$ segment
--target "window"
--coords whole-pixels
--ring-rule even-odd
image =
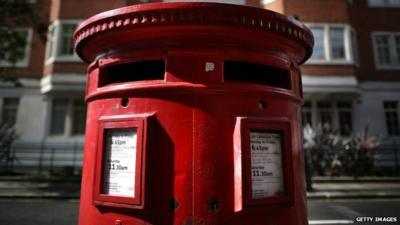
[[[332,125],[333,112],[332,107],[332,103],[327,101],[320,101],[318,102],[317,103],[318,117],[318,121],[323,125],[327,124]]]
[[[371,7],[400,7],[400,0],[368,0],[368,5]]]
[[[73,33],[79,22],[80,21],[74,20],[64,20],[62,21],[57,21],[50,25],[48,31],[47,45],[46,54],[46,63],[52,63],[55,61],[79,61],[79,59],[75,53],[73,48],[73,44],[72,39]]]
[[[19,103],[19,99],[17,98],[4,98],[3,101],[3,105],[2,109],[1,120],[2,124],[5,124],[9,126],[14,126],[16,122],[18,109]]]
[[[352,106],[351,102],[345,101],[340,101],[336,103],[338,104],[337,105],[339,129],[341,135],[348,135],[351,133],[353,125],[352,120],[353,122],[352,113]]]
[[[324,64],[328,63],[341,64],[349,64],[355,62],[355,57],[356,53],[354,53],[355,47],[355,38],[351,37],[354,36],[354,32],[349,25],[333,24],[308,24],[314,36],[315,41],[314,50],[313,54],[308,62],[316,64],[320,63]]]
[[[352,133],[353,127],[353,109],[351,100],[337,100],[339,101],[331,100],[309,100],[305,101],[302,111],[303,127],[307,124],[315,128],[323,124],[329,124],[332,129],[339,131],[341,135],[348,135]]]
[[[84,101],[80,99],[78,100],[74,100],[73,103],[73,120],[72,127],[73,125],[72,134],[77,135],[79,135],[84,134],[85,130],[86,116],[86,105]]]
[[[69,56],[74,54],[74,52],[72,40],[72,36],[77,24],[73,23],[72,24],[68,23],[66,24],[62,24],[61,27],[60,47],[59,55],[62,56]]]
[[[332,27],[334,28],[330,28],[330,33],[331,53],[331,58],[334,59],[345,59],[345,52],[344,33],[344,28],[336,27]]]
[[[54,99],[52,103],[51,126],[50,134],[54,135],[59,135],[64,134],[66,117],[68,110],[68,99]]]
[[[1,56],[0,65],[2,67],[28,67],[29,63],[30,48],[32,39],[32,28],[17,28],[13,30],[8,30],[0,33],[4,37],[0,39],[3,40],[3,38],[7,38],[6,40],[10,40],[5,36],[12,36],[13,43],[9,43],[2,41],[0,45],[0,52]],[[12,47],[16,45],[26,46],[22,48],[18,48],[18,52],[15,47]],[[10,51],[14,51],[13,54],[9,54]]]
[[[311,103],[312,102],[306,101],[303,106],[302,113],[302,121],[303,127],[307,125],[311,126],[312,124],[312,107]]]
[[[375,60],[375,64],[377,69],[400,69],[400,33],[380,32],[375,32],[372,34],[374,51]]]
[[[50,135],[64,135],[68,136],[73,135],[80,135],[84,134],[85,129],[86,117],[86,106],[83,100],[79,99],[55,98],[52,102],[51,114]]]
[[[386,124],[387,134],[392,136],[396,136],[400,135],[399,118],[399,111],[398,102],[394,101],[384,101],[383,103],[384,107]]]
[[[319,59],[324,60],[325,58],[326,53],[325,53],[324,34],[324,28],[322,27],[312,27],[311,30],[314,36],[315,40],[314,53],[313,51],[312,59]]]

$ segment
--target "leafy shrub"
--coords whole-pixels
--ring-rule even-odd
[[[325,124],[326,125],[321,125],[315,130],[308,125],[304,127],[304,148],[311,167],[312,175],[325,176],[354,176],[354,177],[372,174],[376,157],[376,148],[379,144],[379,138],[375,136],[368,136],[368,127],[365,128],[363,136],[352,134],[348,136],[341,136],[338,131],[332,130],[329,125]]]

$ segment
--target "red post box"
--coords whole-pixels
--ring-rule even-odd
[[[298,66],[306,60],[312,52],[313,38],[309,30],[297,21],[267,10],[242,6],[208,3],[157,3],[132,6],[101,13],[83,22],[75,31],[74,40],[77,53],[88,65],[86,99],[88,107],[79,221],[79,225],[135,225],[140,224],[163,225],[220,225],[284,225],[307,225],[306,199],[300,117],[302,99],[301,78]]]

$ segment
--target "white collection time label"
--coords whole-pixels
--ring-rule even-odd
[[[106,130],[105,143],[103,173],[103,179],[102,194],[106,194],[114,196],[129,197],[135,197],[136,158],[137,144],[137,132],[135,128],[130,128],[128,129],[112,129]]]
[[[282,148],[281,144],[282,142],[280,133],[273,133],[256,131],[258,132],[250,132],[251,168],[252,196],[253,199],[263,198],[272,196],[281,195],[285,192],[282,162]]]

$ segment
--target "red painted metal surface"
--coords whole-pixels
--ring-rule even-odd
[[[125,225],[148,224],[156,225],[181,224],[212,225],[216,224],[267,225],[307,224],[306,199],[300,118],[302,97],[299,65],[310,56],[313,43],[313,39],[309,30],[299,22],[266,10],[242,6],[208,3],[158,3],[132,6],[102,13],[87,20],[80,25],[74,35],[76,51],[83,60],[89,63],[87,78],[86,98],[88,105],[79,221],[80,225],[101,225],[120,224]],[[137,128],[140,132],[136,150],[140,161],[134,178],[137,191],[134,198],[101,195],[100,191],[103,163],[104,140],[103,129],[121,126]],[[275,132],[282,135],[285,192],[281,195],[252,200],[251,189],[249,132],[252,128]],[[111,118],[105,125],[104,118]]]

